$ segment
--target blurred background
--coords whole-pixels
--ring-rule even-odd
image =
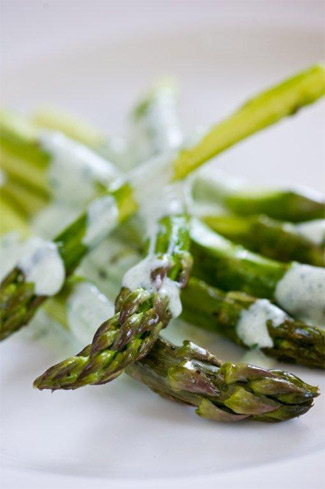
[[[2,105],[29,113],[45,103],[67,109],[101,126],[113,135],[123,133],[126,114],[136,98],[162,75],[173,75],[179,80],[181,96],[181,111],[184,128],[188,131],[213,123],[257,91],[323,58],[324,52],[324,3],[320,1],[285,1],[263,0],[256,1],[178,0],[1,0],[2,31],[1,38],[2,77],[1,88]],[[319,178],[314,177],[321,171],[319,148],[324,110],[320,104],[296,119],[287,121],[245,142],[218,158],[218,165],[258,181],[279,182],[279,171],[284,182],[319,186]],[[307,137],[305,130],[307,126],[312,128]],[[308,158],[308,171],[303,163]]]

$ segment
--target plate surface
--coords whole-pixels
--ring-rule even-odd
[[[193,487],[206,481],[237,487],[255,486],[260,474],[269,474],[269,481],[274,480],[274,473],[286,474],[285,462],[293,468],[286,487],[301,487],[296,479],[302,459],[312,467],[324,447],[323,398],[317,400],[314,409],[301,419],[278,425],[265,425],[251,422],[233,425],[211,423],[196,417],[191,409],[163,400],[125,376],[108,386],[85,388],[75,392],[40,393],[31,388],[32,380],[48,366],[58,361],[67,353],[75,353],[75,346],[69,344],[59,351],[34,342],[25,333],[14,337],[0,345],[1,399],[1,467],[6,487],[19,487],[19,481],[25,481],[25,487],[51,487],[60,482],[61,487],[85,487],[90,479],[93,488],[103,477],[112,487],[161,487]],[[322,30],[302,23],[253,22],[225,23],[214,17],[198,25],[193,24],[123,38],[105,37],[81,47],[51,54],[11,66],[3,77],[2,97],[7,105],[27,112],[44,102],[70,109],[105,127],[113,134],[122,133],[125,114],[138,93],[161,75],[172,74],[179,78],[182,94],[182,112],[185,130],[189,132],[195,127],[211,123],[234,108],[251,94],[322,58]],[[319,104],[239,145],[215,160],[215,165],[230,172],[245,176],[254,182],[310,185],[321,190],[320,175],[324,148],[321,144],[324,105]],[[242,351],[222,340],[209,336],[200,341],[192,328],[177,331],[172,326],[165,335],[179,341],[190,335],[224,358],[235,360],[240,358]],[[324,376],[306,369],[287,367],[324,391]],[[313,487],[318,487],[319,478],[316,471]]]

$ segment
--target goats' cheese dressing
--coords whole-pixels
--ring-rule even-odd
[[[40,238],[33,238],[29,243],[29,249],[19,260],[17,265],[23,272],[26,278],[26,282],[33,282],[35,294],[43,296],[51,296],[56,294],[62,287],[65,279],[65,270],[63,261],[58,251],[56,244],[52,242],[46,241]]]
[[[71,206],[54,201],[39,211],[32,220],[32,228],[35,233],[47,239],[52,239],[60,233],[78,217],[80,213],[79,207]]]
[[[129,176],[130,181],[134,191],[134,196],[136,201],[140,207],[148,205],[153,199],[156,200],[159,195],[161,195],[162,188],[171,183],[173,175],[173,168],[171,163],[177,152],[167,152],[152,158],[132,171]]]
[[[167,277],[163,279],[162,283],[158,286],[152,281],[151,276],[152,272],[160,267],[164,267],[168,265],[168,257],[158,258],[149,254],[149,256],[127,271],[123,279],[123,286],[128,288],[131,290],[141,287],[151,292],[157,292],[164,297],[168,297],[169,301],[169,309],[173,317],[177,317],[181,314],[182,308],[180,297],[180,290],[177,283]]]
[[[269,334],[267,327],[267,322],[272,321],[273,328],[278,326],[288,317],[282,310],[275,306],[265,299],[260,299],[255,302],[246,310],[242,311],[237,327],[237,333],[239,337],[247,347],[270,348],[273,346],[273,341]]]
[[[70,329],[77,339],[84,344],[88,344],[98,328],[102,323],[110,318],[114,313],[114,306],[93,284],[83,281],[76,285],[68,299],[67,304],[67,316]]]
[[[313,243],[317,245],[322,245],[325,241],[325,219],[318,219],[310,221],[301,223],[294,226],[298,234],[299,234]]]
[[[59,132],[47,131],[42,131],[39,137],[42,147],[51,157],[49,168],[49,181],[55,198],[61,201],[66,201],[79,204],[86,203],[96,196],[96,184],[100,183],[106,186],[111,183],[117,175],[117,173],[113,166],[106,160],[83,145],[67,137],[63,134]]]
[[[27,250],[28,244],[31,240],[23,241],[17,232],[11,232],[1,237],[0,243],[0,280],[2,281],[11,270],[17,265],[18,261],[23,255]]]
[[[278,283],[276,288],[275,295],[276,300],[284,309],[308,323],[314,324],[318,326],[325,326],[325,269],[297,263],[293,263],[289,269]]]
[[[82,242],[87,246],[92,247],[98,243],[115,227],[118,222],[119,213],[116,201],[112,195],[108,195],[95,199],[89,206],[87,212],[87,223],[86,232]]]

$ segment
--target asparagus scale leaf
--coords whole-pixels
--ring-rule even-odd
[[[133,378],[145,384],[152,390],[162,396],[194,406],[198,415],[204,418],[217,421],[239,421],[250,418],[254,420],[269,422],[288,420],[306,413],[313,406],[313,399],[318,396],[318,389],[305,383],[293,375],[285,372],[274,370],[267,370],[247,364],[234,364],[229,362],[223,363],[206,350],[186,340],[181,347],[176,347],[160,337],[146,357],[129,366],[126,371]]]

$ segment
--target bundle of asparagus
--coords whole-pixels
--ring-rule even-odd
[[[315,101],[324,94],[324,67],[315,66],[256,97],[223,122],[216,125],[193,147],[179,147],[182,138],[175,114],[175,92],[167,84],[160,84],[131,114],[130,149],[112,158],[111,143],[101,132],[59,114],[43,112],[34,118],[34,124],[7,113],[1,116],[1,161],[7,178],[1,199],[13,215],[4,229],[26,228],[40,209],[47,211],[47,202],[64,203],[64,212],[79,210],[80,215],[51,241],[33,237],[26,252],[17,253],[16,266],[4,277],[0,291],[1,339],[5,339],[30,321],[39,307],[48,299],[46,310],[64,322],[72,314],[61,314],[62,304],[71,304],[71,289],[77,282],[83,301],[94,305],[82,321],[92,332],[98,328],[91,343],[78,354],[49,369],[34,382],[39,389],[74,389],[89,384],[101,384],[113,380],[124,371],[162,395],[196,406],[198,414],[209,419],[230,421],[250,418],[266,421],[290,419],[308,411],[318,391],[290,374],[241,364],[222,363],[206,350],[189,342],[178,348],[159,337],[160,330],[183,311],[183,316],[199,326],[218,331],[245,347],[260,347],[267,355],[313,367],[324,367],[324,332],[318,328],[323,319],[322,293],[325,284],[322,263],[322,240],[309,239],[308,224],[284,224],[273,219],[295,222],[320,219],[324,210],[323,197],[298,190],[256,193],[220,189],[220,184],[195,178],[192,186],[194,199],[204,198],[237,214],[222,217],[207,215],[203,219],[225,238],[189,216],[194,210],[185,199],[189,183],[175,184],[209,159],[242,139]],[[147,257],[125,273],[115,304],[115,312],[110,319],[112,306],[96,287],[72,276],[87,254],[91,270],[93,250],[116,228],[125,223],[117,238],[123,247],[126,236],[143,245],[139,220],[135,227],[129,220],[138,211],[145,217],[151,236]],[[24,196],[33,195],[38,188],[43,200],[23,210]],[[165,207],[154,233],[152,224],[157,218],[156,207]],[[224,238],[232,240],[280,262],[250,252]],[[105,283],[107,264],[100,263],[99,271]],[[194,262],[193,275],[199,277],[188,280],[193,256]],[[131,159],[135,133],[139,144]],[[134,165],[138,166],[124,175],[121,171]],[[143,157],[149,158],[147,162],[138,164]],[[162,200],[168,201],[168,206],[161,206]]]

